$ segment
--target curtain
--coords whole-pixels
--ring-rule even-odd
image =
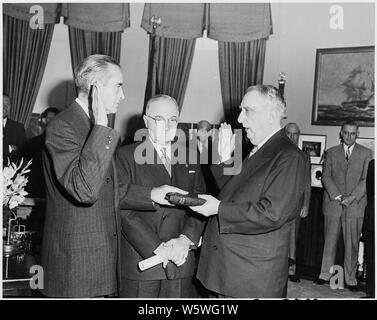
[[[63,9],[63,13],[65,16],[65,22],[68,26],[72,67],[73,71],[76,66],[84,59],[88,56],[94,54],[103,54],[111,56],[120,63],[121,37],[123,30],[129,26],[129,4],[118,3],[104,4],[71,3],[66,5]],[[115,121],[115,113],[109,116],[109,124],[113,129]]]
[[[27,127],[30,119],[41,83],[47,60],[54,28],[54,23],[45,23],[43,29],[33,29],[30,27],[29,20],[23,20],[15,18],[6,14],[5,5],[4,3],[3,28],[3,92],[9,95],[12,101],[12,106],[10,114],[10,118],[22,123]]]
[[[195,48],[196,39],[184,39],[168,38],[151,35],[150,38],[150,47],[147,84],[145,94],[144,107],[149,98],[156,94],[166,94],[175,98],[178,103],[180,109],[182,105],[190,71]]]
[[[243,96],[247,88],[252,85],[263,83],[263,77],[266,43],[266,39],[261,39],[248,42],[219,42],[218,45],[221,90],[224,112],[226,121],[234,127],[238,127],[237,118],[239,114],[239,106]]]

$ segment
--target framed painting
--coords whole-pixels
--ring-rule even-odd
[[[303,151],[309,154],[310,158],[310,162],[313,164],[318,164],[321,162],[326,146],[326,135],[316,135],[300,134],[298,143],[298,147]]]
[[[330,49],[317,49],[316,54],[315,76],[314,83],[313,99],[312,122],[313,125],[334,125],[338,126],[344,123],[347,119],[351,118],[357,122],[359,126],[374,126],[374,46],[366,46],[364,47],[332,48]]]
[[[373,154],[375,149],[374,146],[374,139],[372,138],[366,138],[358,137],[355,142],[363,146],[372,150],[373,152]]]

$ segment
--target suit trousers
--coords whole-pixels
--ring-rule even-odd
[[[191,298],[195,297],[194,292],[193,281],[193,277],[189,277],[185,278],[168,280],[145,280],[141,281],[122,278],[122,284],[120,294],[120,298]]]
[[[341,228],[343,233],[344,245],[344,271],[345,281],[347,285],[357,285],[356,275],[358,259],[359,242],[362,229],[363,217],[357,218],[347,218],[344,214],[339,217],[331,216],[325,216],[324,225],[324,232],[325,240],[322,260],[321,271],[319,278],[328,281],[331,277],[330,269],[334,264],[336,255],[337,245]]]
[[[375,236],[373,231],[371,231],[367,230],[365,236],[365,251],[366,273],[366,279],[367,295],[373,297],[374,299],[375,295]]]
[[[301,217],[299,215],[296,219],[291,222],[290,232],[289,239],[289,249],[288,253],[289,267],[289,275],[295,275],[296,271],[296,248],[299,229]]]

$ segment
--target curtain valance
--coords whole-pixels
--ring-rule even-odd
[[[150,3],[144,5],[144,11],[141,26],[149,33],[153,33],[153,25],[151,21],[152,17],[160,18],[160,25],[156,27],[155,33],[157,36],[173,38],[190,39],[201,37],[204,29],[207,29],[208,37],[219,41],[234,42],[246,42],[268,37],[272,32],[272,23],[270,3],[211,3],[207,4],[195,3]]]
[[[3,3],[3,14],[21,20],[25,21],[29,21],[36,14],[34,11],[30,13],[30,9],[34,6],[42,6],[43,10],[44,23],[48,24],[52,24],[59,23],[60,17],[60,4],[56,3]]]
[[[209,5],[208,24],[208,38],[226,42],[247,42],[268,37],[272,32],[272,22],[270,4],[266,3],[213,3]]]
[[[63,5],[62,15],[65,16],[64,23],[72,27],[83,30],[97,32],[113,32],[122,31],[130,26],[130,12],[128,3],[68,3]]]
[[[31,7],[37,5],[43,8],[44,23],[48,24],[60,22],[60,16],[64,16],[64,23],[72,27],[86,31],[99,32],[113,32],[122,31],[130,26],[130,16],[129,3],[7,3],[3,5],[3,13],[8,16],[21,20],[30,21],[35,12],[30,13]]]
[[[205,12],[205,4],[195,3],[148,3],[144,5],[144,10],[141,25],[148,33],[152,33],[153,29],[151,18],[154,16],[161,18],[161,25],[156,28],[156,36],[184,39],[194,39],[202,36],[203,29],[205,18],[204,16]]]

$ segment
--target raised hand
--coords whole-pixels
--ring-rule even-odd
[[[101,88],[100,83],[96,82],[93,84],[92,93],[92,106],[95,123],[96,124],[104,126],[108,126],[108,120],[106,110],[102,99]]]
[[[210,195],[201,194],[197,196],[206,200],[206,201],[207,202],[200,206],[196,206],[190,207],[190,209],[205,216],[210,216],[218,214],[218,211],[220,202],[221,201],[216,198]]]
[[[161,205],[163,205],[174,206],[168,202],[165,198],[166,194],[170,192],[175,192],[183,194],[188,194],[188,192],[179,188],[168,185],[161,185],[163,186],[153,188],[151,192],[151,200]]]
[[[222,123],[220,126],[219,133],[218,151],[220,158],[220,162],[224,162],[230,159],[233,151],[234,151],[235,147],[235,134],[233,134],[232,127],[226,123]]]

